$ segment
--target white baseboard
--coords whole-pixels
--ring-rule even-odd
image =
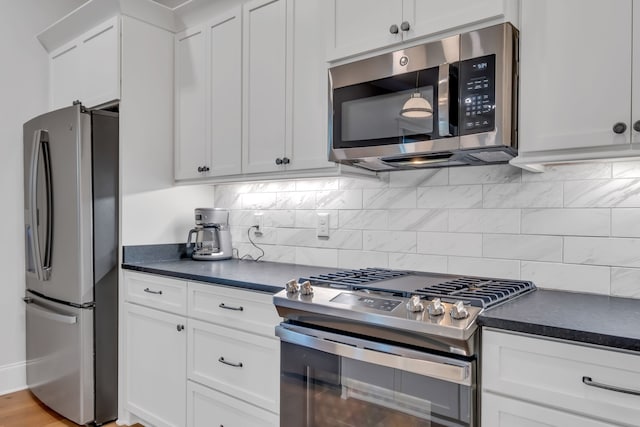
[[[25,389],[27,388],[26,379],[26,362],[22,362],[1,366],[0,367],[0,395],[6,394]]]

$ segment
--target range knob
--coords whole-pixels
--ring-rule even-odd
[[[308,281],[304,281],[306,282],[303,282],[300,288],[300,291],[301,295],[309,295],[313,294],[313,289],[310,282]]]
[[[294,294],[298,292],[300,288],[296,280],[294,279],[291,280],[287,282],[285,287],[288,294]]]
[[[432,316],[439,316],[443,314],[445,310],[444,306],[442,303],[440,298],[435,298],[428,304],[427,309],[429,315]]]
[[[462,301],[458,301],[454,303],[450,312],[451,317],[455,319],[462,319],[466,318],[470,315],[469,314],[468,310],[464,307],[464,303]]]
[[[422,303],[419,295],[413,295],[407,303],[406,306],[407,310],[411,312],[420,312],[424,311],[424,306]]]

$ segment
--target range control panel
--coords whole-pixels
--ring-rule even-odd
[[[460,69],[459,73],[460,79],[460,134],[462,135],[493,131],[495,127],[495,55],[489,55],[460,62]]]

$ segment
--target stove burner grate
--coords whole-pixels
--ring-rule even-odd
[[[440,298],[446,301],[451,302],[458,300],[464,301],[474,306],[487,308],[535,289],[535,285],[532,282],[526,281],[491,279],[468,277],[461,277],[446,282],[440,283],[416,290],[415,293],[428,298]]]
[[[387,269],[373,268],[368,268],[366,269],[359,269],[339,271],[335,273],[323,274],[312,276],[306,279],[300,279],[300,281],[306,280],[310,280],[312,284],[328,284],[351,285],[359,285],[391,279],[408,275],[411,273],[403,271],[396,271]]]

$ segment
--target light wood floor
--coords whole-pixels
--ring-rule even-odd
[[[75,423],[70,422],[41,404],[28,390],[26,390],[0,396],[0,427],[78,427]],[[104,427],[117,427],[116,423],[115,422],[104,425]],[[133,427],[143,427],[137,424]]]

